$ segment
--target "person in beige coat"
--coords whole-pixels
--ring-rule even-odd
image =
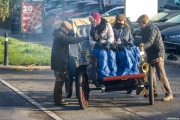
[[[90,16],[91,25],[92,25],[90,30],[89,41],[91,46],[94,47],[99,47],[97,48],[104,46],[102,45],[106,46],[110,46],[110,44],[114,43],[114,35],[113,30],[111,24],[107,22],[104,18],[101,17],[99,13],[95,12]]]

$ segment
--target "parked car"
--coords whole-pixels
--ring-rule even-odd
[[[178,15],[170,19],[165,22],[154,23],[154,25],[156,25],[159,29],[161,31],[171,27],[175,27],[180,25],[180,15]],[[142,38],[141,37],[142,33],[140,32],[142,32],[140,28],[138,29],[136,29],[135,37],[134,37],[136,44],[139,44],[141,42]]]
[[[75,2],[66,6],[65,9],[65,11],[72,10],[79,8],[84,5],[88,3],[93,2],[94,1],[77,1],[79,2]],[[63,8],[57,8],[53,9],[49,11],[44,15],[46,15],[54,17],[58,14],[62,12],[63,10]]]
[[[73,15],[68,18],[68,21],[72,19],[73,18],[83,18],[87,17],[93,13],[94,12],[98,12],[100,10],[96,9],[89,12],[86,12],[80,13]]]
[[[168,0],[164,2],[164,4],[163,8],[173,10],[180,10],[180,1],[178,0]]]
[[[48,3],[48,2],[52,0],[43,0],[44,4]]]
[[[172,27],[162,30],[161,32],[162,38],[164,42],[165,48],[167,50],[177,50],[177,45],[171,44],[172,43],[178,43],[179,44],[178,47],[179,51],[180,49],[180,26],[174,26],[176,27]],[[168,43],[169,42],[171,43]]]
[[[50,1],[44,5],[44,12],[45,14],[49,11],[53,9],[62,8],[63,6],[63,1],[61,0],[53,0],[51,1]],[[77,2],[79,0],[65,0],[65,6],[66,6],[74,2]]]
[[[169,10],[171,11],[167,11],[161,12],[157,14],[150,18],[150,22],[151,21],[155,23],[160,22],[164,22],[178,15],[180,15],[180,10]],[[139,26],[139,24],[135,22],[132,22],[132,26],[133,24],[134,28],[138,28]]]
[[[124,6],[124,0],[111,0],[111,3],[123,4]]]
[[[119,6],[117,7],[116,7],[108,11],[101,15],[102,17],[115,16],[118,14],[124,14],[124,6]]]
[[[81,7],[74,10],[65,11],[64,15],[65,13],[65,18],[66,20],[69,19],[70,16],[81,13],[85,12],[89,12],[98,8],[98,6],[97,2],[92,2],[94,3],[89,3],[84,5]],[[63,18],[63,13],[62,12],[55,17],[57,18],[60,17],[58,18]]]
[[[119,4],[109,4],[105,5],[105,13],[101,15],[103,17],[114,16],[118,14],[123,14],[124,12],[124,6],[120,6]],[[73,15],[70,17],[69,16],[69,20],[73,18],[82,18],[87,17],[93,13],[94,12],[99,12],[98,8],[94,10],[89,12],[85,12]]]

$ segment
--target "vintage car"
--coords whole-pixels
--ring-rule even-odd
[[[112,76],[104,77],[102,82],[98,79],[97,64],[97,60],[91,52],[92,49],[90,45],[88,40],[82,42],[77,44],[77,53],[78,51],[77,62],[71,55],[71,62],[69,62],[69,71],[67,71],[65,75],[66,75],[65,88],[67,96],[68,97],[70,98],[73,92],[72,91],[73,83],[75,80],[76,94],[77,99],[78,97],[80,107],[83,109],[87,108],[89,99],[89,95],[90,91],[95,90],[102,90],[102,92],[123,91],[128,91],[126,92],[131,94],[132,90],[136,90],[136,94],[140,95],[144,95],[147,90],[149,91],[149,104],[152,105],[154,104],[154,92],[153,88],[152,71],[151,65],[150,65],[145,61],[145,57],[144,53],[143,44],[140,45],[141,61],[138,66],[140,73],[138,74],[129,75],[117,76]],[[90,26],[91,28],[90,22],[88,18],[79,18],[77,19],[71,19],[70,23],[72,24],[75,36],[81,37],[84,36],[88,36],[89,34]],[[108,22],[113,23],[115,19],[115,17],[105,17],[105,18]],[[95,87],[90,87],[89,83],[90,84],[94,84]],[[76,74],[71,74],[74,73]]]

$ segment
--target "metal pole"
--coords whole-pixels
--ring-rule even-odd
[[[4,66],[9,65],[8,58],[8,33],[5,33],[4,47]]]
[[[65,21],[65,0],[63,0],[63,21]]]

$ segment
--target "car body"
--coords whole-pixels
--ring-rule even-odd
[[[83,18],[87,17],[93,13],[94,12],[98,12],[100,10],[96,9],[88,12],[79,13],[74,15],[73,15],[69,17],[68,16],[68,21],[72,19],[73,18]]]
[[[44,4],[48,3],[48,2],[52,0],[43,0]]]
[[[49,11],[53,9],[62,8],[63,6],[63,1],[61,0],[53,0],[51,1],[50,1],[44,5],[44,12],[45,14]],[[74,2],[77,2],[79,0],[65,0],[65,6],[66,6]]]
[[[150,22],[151,21],[154,23],[160,22],[164,22],[178,15],[180,15],[180,10],[170,10],[172,11],[167,11],[161,12],[157,14],[150,18]],[[135,22],[132,22],[132,26],[133,24],[134,28],[138,28],[139,26],[139,24]]]
[[[71,10],[79,8],[84,5],[88,3],[92,2],[94,1],[80,1],[76,2],[72,2],[74,3],[68,5],[65,7],[65,11]],[[45,15],[51,16],[55,17],[55,16],[63,11],[63,8],[56,8],[54,9],[53,9],[47,12]]]
[[[180,10],[180,1],[178,0],[168,0],[164,2],[164,4],[163,8],[173,10]]]
[[[123,14],[124,12],[124,6],[120,6],[119,4],[109,4],[105,5],[105,13],[101,15],[102,17],[115,16],[118,14]],[[73,18],[82,18],[87,17],[93,13],[94,12],[99,12],[98,8],[89,12],[85,12],[74,15],[70,17],[69,16],[69,20]]]
[[[161,31],[162,39],[163,39],[166,50],[176,50],[177,49],[177,45],[171,44],[171,43],[175,43],[179,44],[180,47],[180,26],[175,26],[177,27],[172,27],[165,29]],[[169,45],[168,42],[170,42],[170,43]]]
[[[98,8],[98,3],[97,2],[94,2],[86,4],[81,7],[74,10],[65,11],[64,15],[65,13],[65,18],[66,20],[69,19],[70,16],[81,13],[85,12],[89,12]],[[62,12],[60,13],[56,16],[56,18],[60,17],[58,18],[63,18],[63,13]]]
[[[124,14],[124,6],[119,6],[117,7],[116,7],[108,11],[101,15],[102,17],[115,16],[119,14]]]
[[[111,3],[116,3],[125,5],[124,4],[124,0],[111,0]]]

